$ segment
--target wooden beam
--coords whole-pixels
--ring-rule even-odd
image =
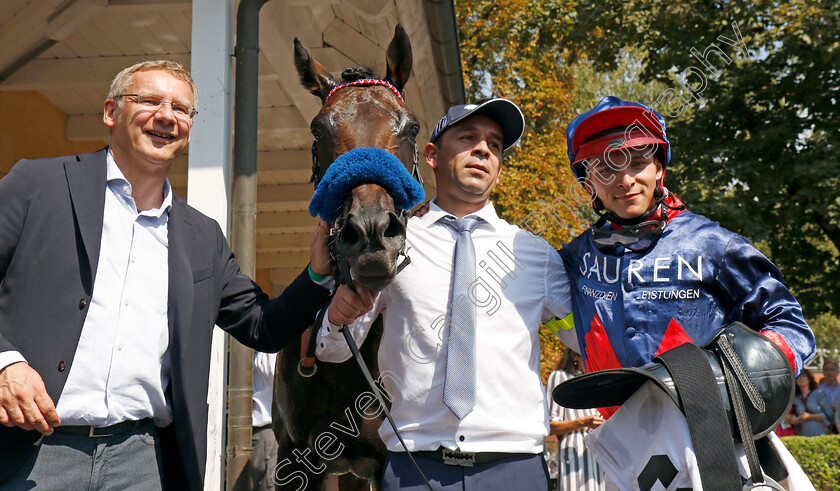
[[[279,0],[267,3],[263,8],[264,12],[260,17],[260,45],[261,51],[278,76],[278,81],[290,100],[294,102],[301,118],[308,123],[321,110],[321,104],[318,98],[302,87],[295,68],[293,54],[294,50],[293,40],[296,36],[306,39],[310,27],[306,26],[296,25],[291,21],[291,17],[284,12],[288,9],[285,1]]]
[[[309,263],[310,257],[310,251],[307,246],[306,248],[292,248],[274,252],[266,252],[257,255],[257,268],[267,268],[302,267]]]
[[[109,0],[107,9],[108,13],[118,13],[116,14],[131,13],[160,12],[182,11],[190,12],[192,8],[192,0]]]
[[[258,203],[293,201],[309,201],[313,193],[310,185],[269,185],[259,186],[258,191]]]
[[[0,90],[52,90],[86,88],[93,88],[102,89],[105,93],[114,76],[123,69],[136,63],[148,60],[148,55],[62,59],[35,59],[10,76],[6,81],[0,83]],[[156,58],[165,59],[179,62],[188,68],[190,64],[190,53],[179,53],[177,54],[155,55]]]
[[[365,65],[373,68],[377,73],[384,72],[385,58],[385,49],[379,46],[355,30],[339,19],[335,19],[323,34],[325,43],[331,46],[356,63]]]
[[[46,31],[46,38],[53,40],[60,41],[64,40],[83,26],[91,19],[103,11],[108,4],[108,0],[77,0],[66,7],[57,11],[55,15],[50,16]]]
[[[105,9],[108,0],[79,0],[68,4],[59,0],[45,0],[37,2],[31,2],[22,9],[5,24],[0,27],[0,44],[3,48],[0,52],[0,74],[13,67],[30,63],[30,58],[37,55],[39,50],[52,41],[61,41],[65,39]]]
[[[257,223],[258,233],[265,233],[269,231],[281,231],[294,227],[309,227],[310,234],[314,230],[317,223],[317,219],[313,217],[306,211],[289,211],[285,212],[263,213],[257,213]]]

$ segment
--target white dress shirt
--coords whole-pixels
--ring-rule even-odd
[[[253,380],[253,394],[252,425],[255,427],[260,427],[268,425],[272,423],[271,417],[275,367],[277,353],[270,353],[254,352]]]
[[[168,312],[168,214],[172,200],[170,183],[165,181],[163,202],[160,208],[138,212],[131,194],[131,186],[119,169],[109,151],[107,158],[107,177],[101,245],[92,298],[65,386],[58,400],[57,411],[63,425],[83,425],[106,426],[125,421],[153,417],[157,426],[164,426],[172,422],[172,411],[164,395],[170,379]]]
[[[539,375],[540,347],[538,335],[540,323],[555,315],[562,318],[571,311],[568,278],[559,255],[546,241],[498,218],[491,203],[472,215],[484,220],[472,234],[476,255],[476,281],[470,289],[472,301],[476,304],[476,405],[461,421],[442,402],[447,351],[446,319],[450,293],[455,236],[451,229],[437,220],[449,215],[433,202],[427,214],[408,220],[407,241],[411,262],[378,297],[373,311],[359,318],[350,328],[359,345],[367,335],[371,323],[381,311],[384,317],[384,330],[378,357],[385,388],[392,399],[391,413],[410,451],[435,450],[440,446],[470,452],[540,453],[549,428],[544,388]],[[316,353],[320,360],[339,363],[352,356],[342,334],[330,327],[325,315]],[[404,451],[390,426],[386,421],[378,430],[389,451]],[[573,331],[567,340],[577,347]]]

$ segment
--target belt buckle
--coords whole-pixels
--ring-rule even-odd
[[[443,464],[449,465],[467,467],[474,467],[475,461],[475,454],[468,452],[462,452],[458,450],[451,450],[444,448],[442,450],[442,454]]]
[[[93,426],[90,426],[88,437],[92,438],[109,437],[114,436],[114,434],[96,434],[96,430],[99,429]]]

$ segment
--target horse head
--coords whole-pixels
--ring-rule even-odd
[[[397,158],[418,179],[416,138],[420,128],[418,120],[403,102],[402,91],[411,73],[412,57],[410,42],[403,28],[398,24],[386,53],[387,75],[382,79],[375,79],[369,67],[346,68],[338,81],[313,58],[299,40],[295,39],[295,64],[303,86],[322,100],[322,107],[309,126],[314,139],[312,148],[313,164],[313,180],[317,186],[329,166],[341,155],[355,148],[368,147],[383,149]],[[336,218],[334,252],[347,259],[357,281],[373,291],[378,291],[387,286],[397,273],[400,253],[404,251],[406,230],[393,198],[382,185],[374,182],[360,182],[344,198],[340,216]]]

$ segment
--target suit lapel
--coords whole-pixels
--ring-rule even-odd
[[[169,273],[168,314],[170,337],[170,353],[174,353],[171,348],[180,346],[186,330],[189,328],[192,309],[194,292],[192,286],[193,277],[189,260],[189,251],[193,246],[192,241],[193,235],[188,211],[183,200],[174,195],[168,219]]]
[[[106,148],[92,154],[76,156],[74,160],[67,160],[64,165],[74,214],[89,262],[91,285],[95,277],[100,250],[104,210],[106,182]]]

